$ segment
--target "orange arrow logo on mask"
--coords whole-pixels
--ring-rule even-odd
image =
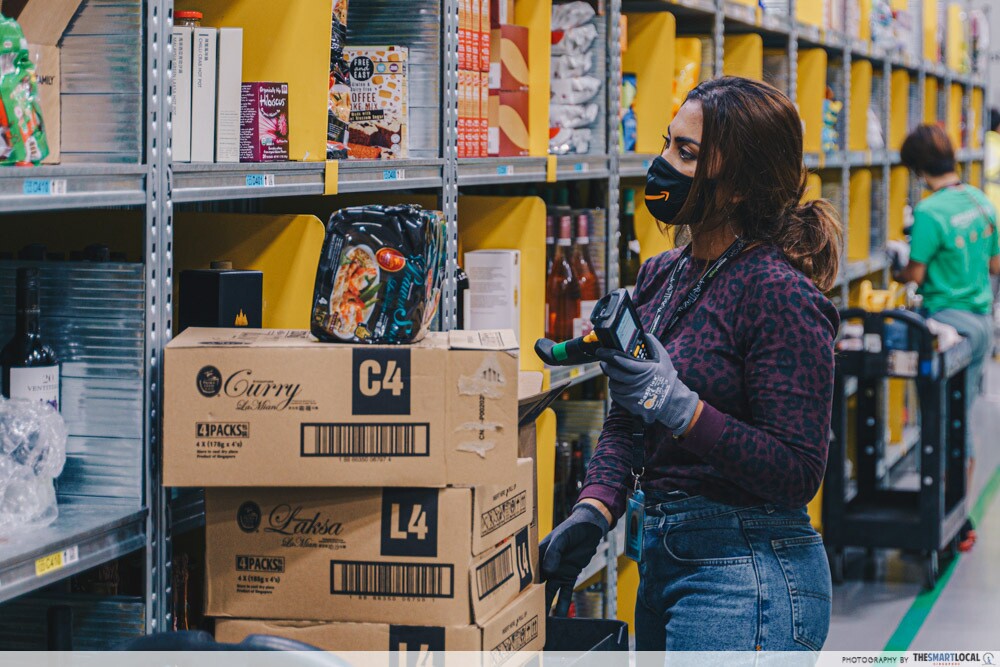
[[[648,201],[655,200],[661,200],[665,201],[669,199],[669,191],[663,191],[658,195],[645,195],[645,199]]]

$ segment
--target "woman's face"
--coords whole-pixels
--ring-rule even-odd
[[[700,145],[702,134],[702,110],[700,101],[687,101],[681,107],[668,128],[664,146],[661,156],[673,167],[682,174],[690,177],[694,176],[700,149]]]

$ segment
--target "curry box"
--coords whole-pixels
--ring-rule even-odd
[[[489,156],[509,157],[529,155],[530,136],[529,131],[529,96],[527,92],[489,91]]]
[[[518,443],[518,347],[512,331],[430,333],[422,342],[404,347],[318,343],[308,331],[188,328],[174,339],[165,350],[164,450],[163,457],[164,485],[181,487],[436,486],[504,482],[514,475]]]
[[[529,85],[529,31],[526,27],[515,25],[503,25],[491,31],[489,54],[490,59],[489,76],[489,86],[491,90],[508,91],[516,91],[527,90]]]
[[[494,666],[516,662],[516,653],[541,651],[545,642],[546,615],[544,586],[533,585],[487,621],[471,625],[413,625],[424,620],[417,617],[410,618],[407,625],[371,623],[221,619],[216,624],[216,640],[222,642],[237,643],[254,634],[283,637],[301,642],[326,651],[400,652],[431,658],[419,664],[448,664],[449,656],[437,652],[456,651],[488,653],[487,663]],[[471,656],[454,656],[464,664]],[[392,656],[384,655],[385,664],[389,664]]]
[[[533,461],[523,458],[505,483],[470,487],[354,489],[206,489],[206,615],[219,617],[399,623],[406,624],[418,618],[424,623],[451,625],[486,621],[533,583],[535,562],[529,529],[534,508]]]

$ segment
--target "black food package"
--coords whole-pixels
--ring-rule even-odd
[[[320,341],[331,342],[383,344],[405,344],[420,341],[428,331],[437,311],[443,279],[446,230],[443,213],[409,205],[397,206],[372,205],[338,210],[329,220],[316,278],[311,319],[311,331]]]

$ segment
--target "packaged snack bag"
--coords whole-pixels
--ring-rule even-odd
[[[27,42],[17,21],[0,15],[0,164],[9,165],[23,163],[39,164],[48,155],[49,151],[35,77],[35,68],[30,59]]]

